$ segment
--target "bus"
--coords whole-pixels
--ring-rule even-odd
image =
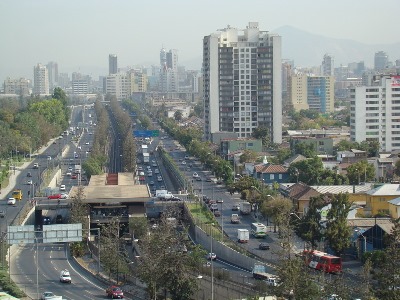
[[[303,256],[307,265],[311,268],[324,271],[328,273],[334,273],[338,274],[342,272],[342,262],[341,258],[321,251],[315,250],[303,250]]]
[[[251,232],[254,237],[259,238],[264,238],[267,234],[267,228],[264,224],[260,223],[252,223],[251,226]]]

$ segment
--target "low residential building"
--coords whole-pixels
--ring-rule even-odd
[[[304,216],[308,211],[310,198],[319,196],[321,193],[309,186],[304,183],[301,182],[290,185],[292,186],[286,188],[286,189],[282,190],[282,194],[292,200],[296,213],[300,218]]]
[[[332,155],[333,153],[333,139],[328,137],[311,137],[305,138],[307,137],[304,137],[300,138],[294,138],[290,139],[291,149],[294,149],[294,146],[299,143],[311,144],[316,152],[319,154]]]
[[[389,215],[389,201],[394,199],[400,197],[400,184],[384,184],[377,187],[367,192],[366,206],[365,211],[366,216],[374,216],[379,214],[384,215]]]
[[[391,218],[395,219],[400,218],[400,197],[399,197],[392,200],[388,201],[389,205],[389,214]]]
[[[288,169],[289,167],[292,163],[294,163],[299,162],[307,159],[306,157],[300,154],[297,154],[289,158],[284,161],[283,166],[287,167]]]
[[[239,138],[235,138],[237,139],[221,139],[220,143],[221,155],[223,155],[223,157],[227,156],[230,152],[234,152],[240,150],[250,150],[256,152],[262,152],[262,143],[261,139]]]
[[[265,159],[262,164],[256,165],[254,167],[253,176],[257,179],[262,183],[266,184],[271,185],[275,183],[280,183],[287,182],[289,178],[289,173],[287,168],[281,165],[276,165],[268,163],[267,163]]]
[[[337,154],[337,161],[339,161],[341,163],[350,163],[350,164],[358,162],[364,160],[366,160],[368,156],[366,151],[364,151],[356,149],[352,149],[349,151],[338,151]]]

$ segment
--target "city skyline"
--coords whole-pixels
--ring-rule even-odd
[[[261,27],[271,32],[275,29],[287,25],[315,34],[333,38],[349,39],[367,44],[391,44],[400,42],[395,26],[390,26],[387,20],[395,20],[398,4],[396,0],[382,0],[379,5],[383,8],[380,16],[376,1],[351,2],[340,0],[335,2],[304,0],[300,1],[288,0],[283,2],[255,0],[246,3],[235,1],[222,0],[217,2],[203,1],[198,3],[179,0],[165,2],[157,1],[138,3],[131,1],[57,1],[43,0],[33,1],[25,0],[17,1],[5,0],[0,3],[0,26],[6,29],[2,38],[3,46],[0,50],[0,79],[2,83],[7,76],[14,78],[25,77],[33,80],[33,67],[39,63],[46,64],[51,61],[58,62],[60,72],[79,72],[95,77],[108,74],[108,57],[111,52],[117,55],[119,67],[158,64],[159,52],[162,47],[178,50],[180,64],[192,69],[200,69],[202,50],[202,40],[204,36],[228,25],[237,28],[243,28],[250,22],[259,22]],[[326,16],[331,16],[332,20],[327,22]],[[283,47],[285,47],[285,37],[283,37]],[[340,16],[338,22],[334,16]],[[189,65],[191,61],[197,64]]]

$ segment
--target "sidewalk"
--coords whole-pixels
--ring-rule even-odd
[[[16,166],[15,173],[13,170],[9,172],[9,183],[6,187],[2,187],[1,190],[0,199],[3,200],[8,199],[9,195],[16,185],[17,181],[17,177],[18,177],[22,170],[26,169],[32,162],[32,160],[22,164],[21,166],[17,167]],[[53,143],[53,140],[50,140],[47,145],[46,145],[42,147],[37,151],[31,154],[33,155],[31,156],[41,154]]]

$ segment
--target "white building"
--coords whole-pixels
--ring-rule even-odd
[[[172,92],[178,92],[179,87],[178,80],[178,57],[177,50],[172,49],[167,52],[163,47],[160,52],[160,68],[159,91],[163,93]]]
[[[275,143],[282,143],[282,94],[281,37],[259,29],[258,22],[250,22],[246,29],[240,30],[229,26],[203,38],[203,82],[205,130],[205,138],[209,140],[214,132],[235,132],[240,137],[250,137],[255,128],[262,126],[270,128],[271,140]]]
[[[323,58],[322,64],[321,67],[321,72],[323,76],[334,76],[334,60],[333,56],[329,55],[330,54],[325,54]]]
[[[388,152],[400,149],[400,76],[382,76],[376,85],[356,87],[351,90],[351,110],[350,123],[351,127],[350,136],[352,141],[359,142],[373,140],[378,141],[380,145],[380,150]]]
[[[13,79],[12,79],[8,76],[4,82],[4,94],[13,94],[22,96],[26,96],[30,94],[31,92],[31,81],[25,78]]]
[[[34,81],[33,94],[36,95],[49,95],[49,83],[48,72],[46,66],[39,64],[37,64],[34,68]]]

